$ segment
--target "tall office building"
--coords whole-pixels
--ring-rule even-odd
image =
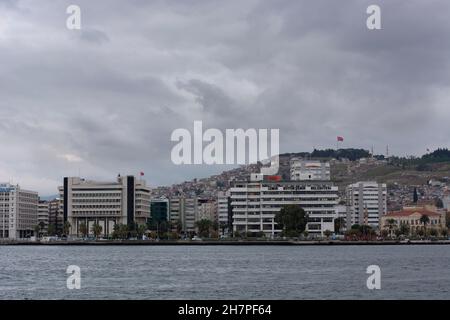
[[[242,182],[235,182],[230,190],[233,224],[233,232],[246,233],[263,233],[268,237],[272,238],[281,232],[274,220],[276,213],[279,212],[284,205],[296,204],[303,208],[309,217],[306,230],[312,235],[322,235],[327,230],[334,231],[334,220],[336,216],[336,206],[338,203],[338,187],[327,181],[277,181],[268,177],[263,179],[254,175],[250,181]]]
[[[145,224],[150,216],[150,190],[146,185],[145,181],[137,179],[133,176],[125,176],[123,177],[119,175],[116,181],[110,182],[103,182],[86,180],[78,177],[68,177],[64,178],[64,185],[59,188],[61,202],[64,221],[68,221],[71,225],[70,232],[71,235],[81,235],[80,229],[80,225],[84,224],[88,227],[88,231],[92,233],[92,226],[97,222],[102,228],[102,235],[110,235],[113,231],[115,224],[124,224],[128,225]]]
[[[292,158],[290,165],[290,173],[292,181],[330,181],[330,162],[323,162],[316,160],[304,160],[297,158]]]
[[[346,189],[347,202],[349,206],[352,219],[352,224],[369,225],[375,228],[378,228],[381,217],[387,213],[387,189],[386,185],[371,181],[367,182],[359,182],[349,185]]]
[[[37,192],[21,189],[19,185],[12,185],[8,183],[2,183],[0,186],[0,234],[1,238],[16,239],[30,238],[34,233],[34,229],[38,222],[38,194]]]
[[[168,221],[169,219],[169,200],[166,198],[161,197],[163,198],[157,198],[151,199],[150,212],[151,216],[150,220],[154,223],[160,223],[164,221]]]

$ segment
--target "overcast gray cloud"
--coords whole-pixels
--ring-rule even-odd
[[[124,174],[144,171],[150,185],[169,184],[227,169],[220,166],[173,166],[170,160],[170,134],[176,127],[192,130],[193,120],[203,120],[205,127],[224,128],[280,128],[281,152],[307,151],[334,146],[337,134],[345,137],[344,146],[371,148],[373,144],[376,152],[383,153],[388,143],[392,152],[398,154],[421,154],[428,148],[448,146],[450,111],[449,106],[450,2],[442,0],[365,1],[361,0],[277,1],[258,0],[220,1],[123,1],[119,0],[97,1],[28,1],[0,0],[0,134],[1,140],[0,181],[13,181],[46,194],[54,194],[64,175],[79,175],[109,180],[120,172]],[[82,9],[82,31],[66,30],[66,7],[77,3]],[[376,3],[382,8],[382,30],[371,31],[366,28],[366,7]]]

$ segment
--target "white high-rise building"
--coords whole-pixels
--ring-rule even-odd
[[[38,193],[36,192],[21,189],[19,185],[12,185],[8,183],[2,183],[0,186],[0,238],[17,239],[30,238],[34,233],[34,229],[38,223]]]
[[[383,184],[372,181],[368,181],[364,182],[359,182],[349,185],[346,189],[346,194],[352,220],[352,224],[369,225],[375,228],[378,228],[381,217],[387,213],[387,189],[386,184]]]
[[[150,217],[150,190],[146,185],[145,180],[140,180],[132,176],[118,176],[117,181],[111,182],[103,182],[86,180],[78,177],[74,177],[64,178],[64,185],[59,188],[61,202],[64,220],[69,222],[71,226],[70,231],[71,235],[81,235],[80,229],[80,225],[84,224],[87,226],[89,233],[92,233],[92,226],[96,223],[102,227],[102,235],[110,235],[113,231],[115,224],[123,224],[128,225],[145,224]]]
[[[323,162],[316,160],[304,160],[297,158],[292,158],[290,165],[290,173],[292,181],[330,181],[330,162]]]
[[[312,235],[318,235],[323,236],[324,231],[328,230],[334,233],[334,220],[336,216],[336,206],[338,203],[338,187],[327,181],[292,181],[288,182],[276,181],[251,181],[249,182],[236,182],[230,190],[231,203],[233,218],[233,232],[246,233],[263,233],[268,237],[272,238],[281,232],[274,220],[276,213],[279,212],[284,205],[296,204],[303,208],[308,215],[308,222],[306,230]]]

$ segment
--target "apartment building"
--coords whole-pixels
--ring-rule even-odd
[[[233,232],[246,233],[264,233],[266,237],[272,238],[278,235],[281,231],[274,220],[276,213],[279,212],[284,205],[296,204],[303,208],[308,215],[308,222],[306,230],[313,236],[323,236],[324,231],[329,230],[334,232],[334,220],[337,214],[335,206],[338,204],[338,187],[327,181],[277,181],[268,177],[262,177],[257,175],[253,175],[250,181],[242,182],[235,182],[230,191],[233,225]]]
[[[49,216],[48,227],[47,231],[49,235],[61,235],[63,232],[64,219],[63,216],[63,208],[62,201],[61,202],[59,198],[48,201],[48,207],[49,213],[48,211]]]
[[[387,213],[387,189],[386,184],[383,184],[372,181],[366,181],[364,182],[359,182],[349,185],[346,189],[347,204],[349,205],[352,220],[352,224],[369,225],[374,228],[378,228],[381,217]]]
[[[330,163],[316,160],[305,160],[298,158],[292,158],[290,164],[290,175],[292,181],[330,181]]]
[[[217,215],[219,226],[221,230],[223,233],[228,234],[232,229],[232,213],[230,203],[230,195],[229,191],[225,192],[221,191],[222,192],[218,192],[217,201]]]
[[[176,225],[181,224],[182,226],[182,217],[184,209],[184,202],[183,197],[179,197],[175,196],[169,199],[169,219],[172,225]]]
[[[80,225],[85,224],[91,234],[92,226],[96,223],[102,227],[102,235],[110,235],[113,231],[115,224],[146,224],[147,220],[150,216],[150,190],[146,185],[145,180],[140,180],[133,176],[125,176],[123,177],[119,175],[116,181],[106,182],[87,180],[77,177],[68,177],[64,178],[64,185],[59,188],[61,202],[64,221],[68,221],[71,225],[70,234],[81,236]]]
[[[188,198],[184,198],[184,211],[182,216],[183,230],[190,233],[195,231],[196,228],[195,223],[197,221],[198,203],[198,198],[196,197],[190,197]]]
[[[201,219],[209,220],[213,222],[219,221],[218,220],[217,204],[215,200],[211,199],[198,199],[198,210],[196,216],[196,221],[203,220]]]
[[[194,233],[196,230],[196,222],[202,219],[205,219],[213,221],[217,221],[217,203],[212,199],[206,199],[195,196],[176,196],[170,198],[170,220],[173,225],[181,224],[181,230],[185,233]]]
[[[195,232],[195,224],[198,207],[198,197],[175,196],[170,198],[170,220],[173,225],[181,225],[182,232]]]
[[[41,226],[41,233],[43,234],[47,234],[48,232],[49,218],[49,201],[39,200],[38,207],[38,225]]]
[[[2,183],[0,186],[0,238],[15,239],[13,240],[28,238],[34,235],[34,229],[38,222],[38,193],[33,191],[24,190],[18,185],[14,185],[7,183]]]

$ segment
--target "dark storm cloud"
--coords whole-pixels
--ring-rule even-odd
[[[82,30],[69,31],[65,27],[67,1],[0,1],[0,132],[3,152],[0,161],[0,181],[13,179],[25,186],[52,195],[64,175],[81,175],[109,180],[118,173],[144,172],[151,185],[166,184],[221,171],[223,167],[192,166],[178,167],[170,164],[171,132],[178,127],[192,130],[193,120],[203,120],[204,128],[280,128],[281,151],[307,151],[313,148],[334,147],[336,135],[345,136],[344,146],[371,148],[373,144],[376,152],[383,153],[386,145],[396,154],[419,154],[428,148],[448,145],[450,110],[449,105],[450,5],[448,1],[360,1],[354,0],[282,1],[76,1],[82,11]],[[372,4],[381,5],[382,30],[371,31],[366,28],[366,7]]]

